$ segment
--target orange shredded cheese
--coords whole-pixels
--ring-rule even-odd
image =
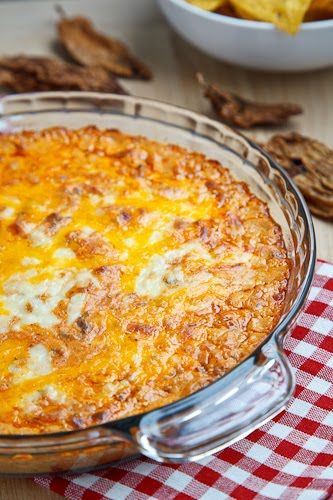
[[[36,433],[79,428],[142,412],[176,400],[204,386],[229,370],[254,349],[279,321],[289,276],[289,267],[280,227],[272,220],[266,205],[252,194],[246,184],[234,180],[227,169],[199,153],[190,152],[177,146],[157,143],[142,137],[132,137],[117,131],[88,127],[77,130],[58,128],[0,135],[0,389],[2,401],[0,408],[0,432],[5,433]]]

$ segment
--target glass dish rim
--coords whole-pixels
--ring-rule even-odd
[[[105,101],[109,100],[126,101],[133,104],[149,104],[162,111],[176,112],[193,119],[226,129],[231,133],[243,139],[246,144],[260,153],[268,162],[271,168],[278,171],[295,196],[305,224],[305,230],[309,235],[310,246],[308,250],[309,259],[305,278],[293,305],[275,327],[251,353],[227,373],[200,389],[184,397],[173,402],[151,410],[98,424],[84,428],[37,434],[0,434],[0,441],[14,442],[26,440],[28,445],[30,441],[37,441],[44,438],[48,439],[66,437],[75,434],[89,432],[102,427],[113,427],[119,430],[128,420],[140,421],[144,416],[157,410],[166,410],[179,403],[187,400],[193,396],[203,392],[208,388],[220,382],[232,374],[239,366],[243,365],[256,357],[263,347],[273,339],[279,344],[280,338],[284,333],[302,308],[308,294],[313,278],[316,261],[316,241],[312,218],[309,209],[301,192],[283,168],[253,140],[229,126],[200,113],[178,105],[168,103],[162,100],[133,96],[95,92],[69,91],[49,91],[47,92],[36,92],[6,95],[0,97],[0,120],[16,115],[27,114],[37,115],[46,112],[63,112],[67,114],[78,112],[77,108],[67,109],[63,106],[40,110],[28,109],[24,111],[5,113],[3,109],[3,104],[22,100],[57,99],[61,98],[65,101],[71,98],[86,100],[91,104],[95,100]],[[152,122],[162,123],[191,133],[190,128],[176,124],[172,124],[170,121],[141,116]],[[120,114],[132,120],[136,117],[119,111],[102,111],[103,114]],[[194,136],[203,137],[212,142],[219,143],[207,135],[192,131]],[[88,112],[101,113],[101,109],[94,103],[94,109],[90,108]]]

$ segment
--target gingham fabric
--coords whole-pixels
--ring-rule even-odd
[[[233,498],[243,500],[251,499],[312,500],[333,498],[333,278],[333,264],[318,261],[314,282],[306,306],[285,346],[287,354],[296,374],[297,385],[294,397],[285,411],[241,441],[219,453],[195,463],[162,465],[146,458],[130,460],[101,471],[82,474],[69,473],[56,476],[40,476],[33,479],[37,484],[48,488],[70,499],[102,500],[107,498],[117,500],[172,499],[185,500],[189,499],[218,500]]]

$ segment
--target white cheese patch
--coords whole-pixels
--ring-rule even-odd
[[[129,258],[129,254],[128,251],[126,251],[122,252],[119,256],[119,260],[121,261],[125,261]]]
[[[33,246],[37,247],[42,246],[48,246],[52,244],[52,238],[46,234],[45,230],[41,227],[36,227],[30,231],[29,234],[29,238]]]
[[[48,349],[42,344],[37,344],[28,349],[28,356],[26,364],[24,367],[18,367],[15,362],[9,366],[9,370],[13,375],[13,383],[17,383],[22,381],[32,379],[41,376],[46,375],[52,372],[52,360],[51,355]]]
[[[150,237],[149,239],[149,243],[154,244],[162,240],[164,235],[163,231],[160,231],[156,230],[152,232]]]
[[[86,269],[79,271],[75,277],[75,285],[81,287],[87,286],[90,283],[94,284],[97,288],[99,285],[99,283],[97,278],[92,274],[90,270]]]
[[[26,379],[49,374],[52,370],[52,364],[51,355],[48,349],[42,344],[37,344],[29,349],[29,355],[27,365],[27,372],[24,378]]]
[[[208,251],[198,242],[191,242],[183,245],[177,249],[168,251],[162,255],[156,254],[151,257],[146,267],[143,268],[136,280],[135,292],[139,295],[148,295],[152,297],[157,297],[167,290],[171,286],[178,286],[184,283],[184,277],[181,268],[176,262],[188,254],[190,259],[195,260],[199,258],[210,262],[212,259]]]
[[[115,394],[127,389],[130,387],[130,383],[128,380],[116,381],[114,381],[111,377],[111,380],[104,384],[104,390],[108,397],[111,399]]]
[[[145,227],[155,222],[160,220],[161,216],[161,215],[158,211],[154,211],[152,212],[148,212],[143,214],[140,218],[140,224]]]
[[[25,266],[36,265],[40,263],[41,262],[40,259],[32,257],[24,257],[21,261],[22,265]]]
[[[46,229],[40,226],[36,226],[35,224],[27,222],[22,222],[21,225],[23,230],[28,237],[31,242],[33,246],[37,247],[42,246],[49,246],[52,242],[52,238],[46,234],[45,230]]]
[[[23,396],[20,402],[19,406],[26,414],[37,413],[40,408],[41,399],[46,398],[52,403],[64,404],[67,399],[66,395],[55,386],[50,383],[43,388],[32,392]]]
[[[188,192],[185,191],[179,188],[174,188],[171,187],[163,189],[160,192],[161,196],[170,200],[184,200],[188,198],[189,196]]]
[[[38,407],[38,403],[41,397],[41,393],[38,391],[34,391],[34,392],[24,395],[21,399],[19,406],[23,411],[26,414],[36,414],[39,408]]]
[[[8,329],[9,323],[8,316],[6,315],[1,315],[0,318],[0,333],[4,333]]]
[[[15,161],[10,162],[10,164],[8,165],[11,170],[16,170],[20,168],[20,163],[21,162],[13,160]]]
[[[89,226],[83,226],[80,231],[81,231],[81,232],[84,236],[88,236],[94,233],[95,231],[94,229]]]
[[[23,230],[26,235],[29,235],[36,226],[34,223],[31,223],[23,221],[21,222],[21,226]]]
[[[225,265],[250,264],[253,260],[255,256],[249,252],[246,252],[236,247],[231,250],[233,251],[220,255],[220,261]]]
[[[161,224],[156,225],[156,229],[152,231],[151,236],[150,234],[149,242],[150,244],[154,244],[164,239],[166,235],[172,231],[174,223],[174,220],[171,222],[166,223],[164,218]],[[162,227],[157,227],[160,226]]]
[[[148,182],[147,179],[143,178],[137,178],[136,180],[138,184],[138,190],[132,190],[129,196],[131,200],[137,200],[141,201],[145,200],[146,202],[154,199],[155,198],[155,194]]]
[[[5,220],[5,219],[9,219],[14,215],[15,211],[12,207],[6,207],[1,210],[0,211],[0,219]]]
[[[105,195],[103,198],[103,203],[108,205],[113,204],[116,202],[117,197],[113,194],[108,194],[110,195]]]
[[[60,248],[59,248],[53,253],[53,257],[57,259],[72,259],[76,257],[76,255],[73,250],[69,249],[71,248],[62,247]]]
[[[180,266],[176,266],[169,270],[168,270],[164,276],[164,280],[168,285],[177,286],[184,283],[185,281],[184,275],[182,270]]]
[[[198,204],[200,204],[211,197],[211,195],[209,191],[206,186],[200,186],[200,190],[197,196],[196,200]]]
[[[143,227],[150,227],[151,232],[148,243],[153,244],[163,240],[163,239],[167,233],[173,230],[173,226],[175,221],[174,216],[170,214],[161,213],[157,211],[151,211],[143,214],[140,218],[140,225]],[[131,246],[135,244],[135,240],[133,238],[129,238],[124,242]]]
[[[95,194],[91,194],[89,195],[89,199],[91,203],[92,204],[97,206],[101,199],[101,196]]]
[[[160,295],[164,291],[165,287],[163,280],[165,274],[168,268],[168,264],[166,258],[160,255],[153,255],[150,260],[147,266],[142,269],[136,281],[135,292],[139,295],[147,295],[152,297],[156,297]]]
[[[65,393],[64,393],[55,386],[51,384],[49,384],[44,387],[43,392],[43,393],[51,402],[55,402],[60,404],[64,404],[65,403],[67,398]]]
[[[125,240],[124,238],[124,243],[125,243],[127,247],[134,247],[136,244],[136,240],[133,238],[126,238]]]
[[[67,309],[67,324],[72,325],[77,318],[78,319],[81,314],[86,300],[87,294],[85,293],[77,293],[72,296],[69,301]]]
[[[83,270],[69,269],[65,271],[57,271],[49,274],[53,277],[48,277],[37,282],[31,282],[30,279],[36,277],[37,273],[35,270],[30,270],[24,273],[18,273],[12,276],[4,285],[4,293],[0,298],[0,302],[8,312],[0,318],[0,333],[4,333],[10,326],[13,330],[18,331],[26,325],[37,324],[44,328],[48,328],[60,323],[60,320],[53,311],[66,296],[69,291],[74,287],[84,287],[91,283],[98,287],[98,281],[89,270]]]
[[[37,203],[33,203],[32,206],[33,210],[37,212],[39,212],[43,215],[47,212],[49,215],[50,211],[50,207],[48,203],[42,204]]]

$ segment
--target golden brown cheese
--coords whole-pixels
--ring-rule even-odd
[[[215,161],[173,145],[160,144],[141,137],[132,137],[116,131],[89,127],[77,130],[56,129],[0,135],[0,360],[0,433],[43,432],[79,428],[145,411],[176,400],[204,386],[229,370],[258,345],[279,320],[289,275],[289,266],[280,228],[271,218],[266,205],[255,197],[244,183],[235,181],[227,170]]]

